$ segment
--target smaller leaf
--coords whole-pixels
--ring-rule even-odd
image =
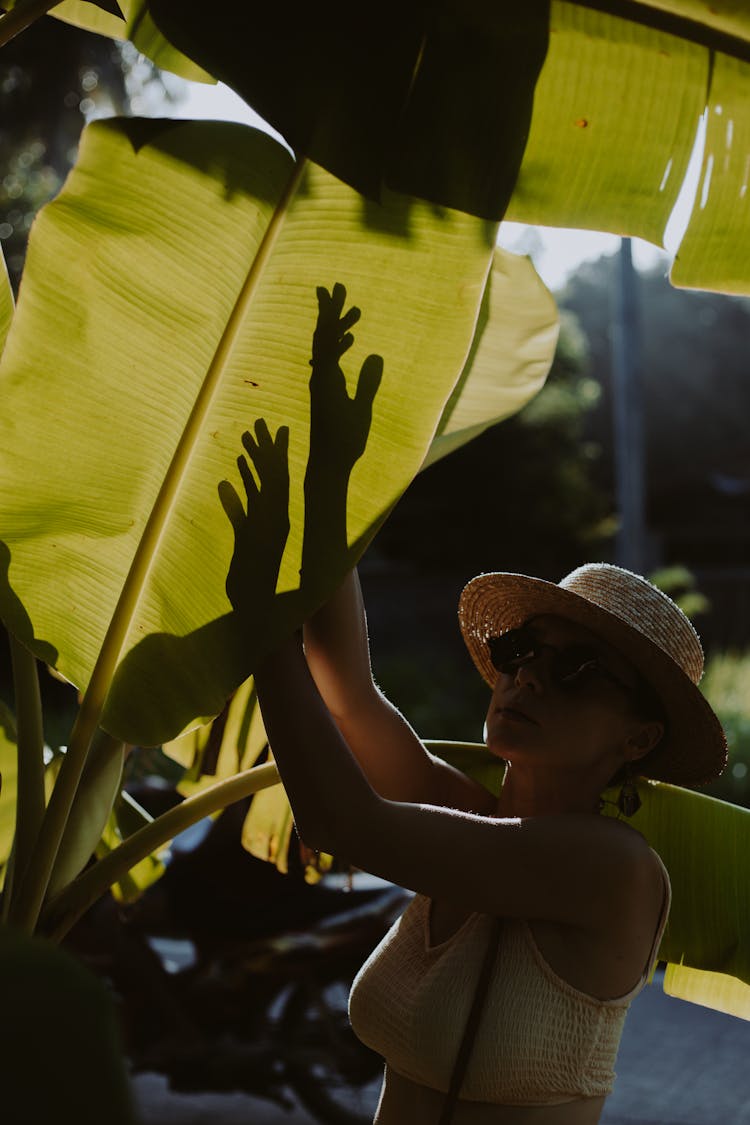
[[[275,786],[255,794],[243,825],[242,838],[243,847],[255,857],[274,864],[281,873],[288,873],[288,852],[294,823],[292,811],[282,786]]]
[[[97,859],[101,860],[117,848],[123,840],[154,819],[124,791],[111,813],[95,851]],[[132,902],[138,899],[145,890],[159,879],[165,871],[165,866],[160,857],[162,850],[167,847],[166,842],[162,848],[141,860],[125,873],[110,888],[113,895],[119,902]]]
[[[480,434],[489,427],[519,411],[543,386],[554,359],[559,332],[559,315],[554,299],[536,272],[529,258],[497,248],[484,293],[476,329],[466,364],[444,410],[423,466],[428,466]]]
[[[670,279],[675,286],[745,295],[750,294],[750,278],[747,267],[750,250],[750,225],[747,220],[748,156],[750,149],[750,95],[746,62],[718,53],[712,59],[710,99],[706,112],[706,135],[700,181],[694,200],[691,217],[671,270]]]
[[[707,971],[670,963],[667,967],[664,978],[664,990],[666,994],[723,1012],[746,1020],[750,1019],[750,985],[728,974]]]
[[[750,987],[750,874],[747,867],[750,854],[750,810],[693,791],[661,782],[641,780],[638,785],[642,806],[629,822],[642,833],[667,866],[672,886],[672,907],[658,957],[670,963],[664,987],[672,995],[750,1019],[750,1009],[745,992],[733,980]],[[605,812],[616,816],[616,790],[605,792]]]
[[[95,739],[83,772],[76,796],[55,862],[49,884],[49,895],[54,896],[78,875],[93,854],[108,821],[115,800],[120,789],[124,757],[124,744],[100,730]]]
[[[252,766],[257,760],[267,741],[254,687],[254,682],[251,676],[239,687],[222,713],[211,722],[186,732],[162,747],[165,754],[186,767],[187,773],[176,788],[184,796],[188,796]]]

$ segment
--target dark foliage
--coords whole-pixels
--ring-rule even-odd
[[[0,241],[14,288],[18,288],[29,230],[37,210],[57,192],[75,157],[77,143],[87,115],[101,102],[121,113],[126,105],[124,68],[119,49],[113,42],[46,17],[0,49]]]
[[[750,363],[747,346],[750,323],[750,300],[673,288],[660,269],[640,275],[641,373],[645,419],[647,491],[647,519],[663,563],[681,562],[691,567],[746,566],[750,557],[750,460],[748,456],[747,419],[750,414]],[[586,433],[604,452],[596,468],[596,479],[602,488],[613,491],[611,376],[610,340],[615,258],[603,258],[580,268],[559,296],[561,305],[575,313],[588,340],[590,373],[603,390],[597,406],[586,419]]]

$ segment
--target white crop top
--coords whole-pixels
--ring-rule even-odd
[[[544,959],[525,920],[507,919],[503,922],[496,961],[460,1095],[462,1099],[508,1105],[550,1104],[611,1093],[615,1080],[614,1064],[627,1009],[648,978],[665,926],[671,898],[668,875],[660,860],[665,882],[664,904],[646,971],[634,989],[618,999],[602,1000],[586,994],[560,978]],[[431,946],[429,938],[429,899],[418,894],[355,976],[350,997],[350,1021],[359,1039],[383,1056],[392,1070],[415,1082],[446,1093],[489,937],[490,916],[473,913],[447,941]]]

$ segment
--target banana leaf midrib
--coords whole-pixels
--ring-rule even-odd
[[[198,442],[202,427],[231,358],[234,345],[263,273],[264,267],[278,238],[286,214],[303,177],[307,162],[301,159],[294,167],[287,186],[275,207],[239,294],[230,314],[179,440],[141,536],[92,674],[90,690],[103,700],[114,673],[129,629],[158,551],[162,535],[174,506],[181,482],[185,479],[192,453]],[[94,685],[102,680],[98,693]]]
[[[707,17],[713,17],[714,23],[703,22],[677,14],[672,10],[673,4],[668,8],[659,3],[647,3],[642,0],[570,0],[578,7],[590,9],[673,35],[678,38],[745,61],[750,61],[750,25],[747,38],[724,31],[719,26],[715,13],[706,13]]]

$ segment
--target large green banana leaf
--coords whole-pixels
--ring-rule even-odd
[[[707,130],[700,181],[690,221],[672,270],[671,279],[676,285],[746,294],[750,292],[750,193],[750,82],[748,78],[748,63],[719,54],[714,61],[707,115]]]
[[[536,89],[532,125],[516,188],[506,218],[522,222],[606,230],[641,237],[660,245],[686,171],[699,118],[705,105],[709,61],[705,49],[670,35],[572,4],[554,3],[551,16],[551,47]]]
[[[276,9],[242,0],[130,0],[121,21],[103,6],[67,0],[56,9],[65,17],[113,34],[130,34],[151,57],[177,70],[187,56],[228,82],[285,135],[298,153],[308,155],[375,199],[384,185],[498,220],[506,213],[519,222],[603,230],[644,237],[659,244],[684,177],[700,114],[708,109],[709,131],[701,182],[691,223],[672,275],[675,285],[750,293],[747,210],[748,122],[750,99],[750,7],[742,0],[651,0],[647,2],[536,0],[531,4],[470,6],[455,0],[436,10],[420,1],[384,4],[353,17],[343,2],[314,7],[301,3]],[[178,59],[170,61],[167,42],[175,43]]]
[[[129,742],[162,743],[196,720],[220,711],[227,695],[248,675],[259,652],[290,624],[282,615],[254,635],[239,627],[223,588],[232,553],[232,530],[217,493],[219,481],[236,478],[242,432],[262,417],[272,429],[290,425],[291,530],[278,585],[280,594],[297,592],[304,525],[302,481],[309,443],[308,357],[315,318],[315,286],[342,282],[364,314],[345,364],[351,378],[368,352],[383,356],[385,372],[376,400],[368,444],[349,481],[348,536],[354,555],[320,562],[331,589],[424,461],[442,412],[468,354],[493,251],[494,231],[478,219],[390,195],[382,205],[365,205],[359,195],[313,165],[299,170],[284,147],[243,125],[132,121],[98,122],[85,131],[78,162],[59,197],[43,210],[33,229],[19,303],[0,365],[4,407],[0,445],[0,508],[3,512],[3,577],[0,606],[8,625],[39,655],[84,689],[97,666],[107,729]]]
[[[525,144],[526,149],[507,215],[516,221],[604,230],[644,237],[659,244],[685,175],[701,112],[709,105],[711,126],[701,195],[673,280],[681,285],[750,293],[745,193],[749,147],[746,131],[750,98],[750,10],[743,0],[657,0],[623,5],[612,0],[587,3],[553,0],[549,8],[549,48],[534,95],[531,130],[528,134],[531,86],[546,49],[548,5],[442,5],[439,16],[423,3],[383,5],[357,20],[348,19],[343,5],[327,5],[324,12],[305,5],[277,12],[239,0],[219,0],[209,20],[203,0],[150,0],[152,16],[168,38],[235,88],[294,145],[368,194],[377,196],[383,184],[496,219],[503,216]],[[519,69],[499,64],[509,50]]]
[[[684,178],[700,114],[708,109],[709,135],[692,221],[671,277],[676,285],[750,293],[746,205],[750,90],[750,10],[743,0],[653,0],[649,2],[534,0],[534,4],[468,6],[455,0],[436,11],[422,2],[381,4],[354,19],[344,3],[314,7],[301,3],[276,9],[242,0],[131,0],[121,21],[102,5],[66,0],[55,11],[88,27],[129,36],[162,65],[185,71],[188,56],[228,82],[285,135],[298,153],[308,155],[371,197],[378,198],[384,185],[497,220],[505,214],[520,222],[603,230],[644,237],[659,244]]]
[[[334,0],[322,5],[298,2],[283,6],[249,3],[245,0],[216,0],[208,10],[203,0],[150,0],[150,11],[157,26],[171,42],[241,94],[292,146],[372,198],[379,198],[382,185],[494,219],[501,217],[515,181],[530,117],[535,82],[547,47],[549,0],[528,0],[514,5],[466,4],[464,0],[450,0],[438,6],[419,0],[381,0],[380,5],[353,13],[349,2]]]

